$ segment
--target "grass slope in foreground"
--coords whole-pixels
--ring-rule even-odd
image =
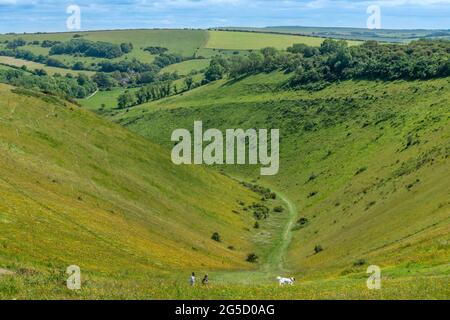
[[[136,279],[156,285],[152,279],[178,273],[185,279],[191,271],[250,269],[254,266],[245,261],[248,253],[253,251],[252,234],[253,218],[238,205],[238,201],[252,203],[257,197],[233,180],[198,167],[178,167],[172,164],[168,151],[116,125],[103,120],[88,112],[52,97],[0,85],[0,150],[2,154],[0,161],[0,268],[16,272],[15,276],[0,276],[0,298],[100,297],[104,294],[149,297],[151,292],[132,291]],[[71,264],[80,265],[86,286],[80,294],[71,294],[64,286],[66,268]],[[220,232],[222,243],[210,240],[213,232]]]
[[[175,128],[192,128],[194,121],[201,119],[208,128],[281,128],[281,171],[276,177],[259,179],[257,168],[227,167],[228,172],[259,180],[259,184],[270,185],[286,194],[298,209],[297,222],[292,230],[293,240],[289,247],[287,267],[302,280],[324,276],[333,278],[356,277],[363,279],[368,265],[373,264],[381,266],[386,276],[395,278],[409,276],[439,278],[441,284],[449,284],[450,184],[450,159],[449,102],[450,80],[380,82],[376,81],[348,81],[331,85],[321,91],[313,92],[300,90],[285,91],[279,86],[289,77],[280,73],[254,75],[237,82],[220,81],[179,96],[144,105],[116,114],[113,120],[170,148],[170,132]],[[447,289],[439,294],[449,294]]]

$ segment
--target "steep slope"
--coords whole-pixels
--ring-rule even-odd
[[[245,260],[248,253],[254,250],[249,229],[253,224],[253,218],[238,205],[239,200],[250,204],[257,196],[225,176],[196,167],[178,167],[172,164],[169,152],[126,130],[77,107],[54,98],[4,85],[0,85],[0,213],[0,267],[12,270],[63,270],[71,264],[79,265],[83,270],[102,274],[152,271],[164,272],[172,270],[252,268]],[[210,239],[213,232],[219,232],[222,239],[221,244]]]
[[[171,147],[167,137],[174,128],[192,128],[194,120],[202,120],[207,128],[281,128],[281,171],[276,177],[261,178],[261,184],[272,185],[287,195],[297,206],[301,220],[292,230],[293,240],[289,248],[288,260],[290,269],[304,276],[311,276],[318,273],[340,275],[364,272],[368,264],[376,264],[397,274],[424,272],[448,273],[450,214],[450,131],[449,123],[450,79],[404,82],[349,81],[332,85],[320,91],[284,91],[280,85],[289,77],[279,73],[253,76],[237,82],[220,81],[185,94],[111,114],[113,120],[163,145]],[[227,172],[259,180],[257,168],[232,166],[224,168]]]

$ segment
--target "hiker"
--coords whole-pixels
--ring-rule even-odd
[[[203,285],[208,285],[209,281],[208,275],[206,274],[203,279],[202,282]]]
[[[190,279],[190,285],[193,286],[195,285],[196,277],[194,272],[192,272]]]

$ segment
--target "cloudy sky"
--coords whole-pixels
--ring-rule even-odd
[[[0,33],[13,32],[66,31],[66,21],[68,17],[66,10],[69,5],[78,5],[81,9],[81,30],[136,28],[208,27],[225,26],[253,26],[257,27],[268,26],[323,26],[366,27],[368,6],[375,4],[381,7],[383,28],[403,28],[450,29],[450,0],[385,0],[377,1],[355,0],[71,0],[0,0]]]

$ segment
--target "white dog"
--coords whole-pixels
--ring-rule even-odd
[[[289,285],[293,286],[295,282],[295,278],[287,278],[277,277],[277,280],[279,281],[279,285],[281,286],[284,285]]]

